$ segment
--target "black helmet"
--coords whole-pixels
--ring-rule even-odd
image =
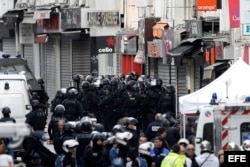
[[[92,139],[95,140],[101,139],[104,140],[105,138],[105,137],[102,133],[98,132],[96,132],[92,134]]]
[[[78,82],[79,83],[81,79],[80,75],[81,76],[82,75],[76,74],[74,75],[73,75],[72,79],[76,82]]]
[[[138,124],[138,120],[136,118],[132,117],[128,117],[127,120],[126,124],[128,125],[132,125],[130,124],[134,125]]]
[[[117,86],[118,85],[118,81],[114,78],[112,78],[110,82],[111,85],[113,86]]]
[[[92,122],[90,120],[86,120],[86,121],[81,122],[81,130],[85,132],[90,132],[92,129]]]
[[[156,79],[156,86],[162,86],[163,82],[162,79],[158,79],[160,78]]]
[[[116,133],[124,131],[124,127],[122,125],[119,124],[115,125],[112,129],[112,133],[116,134]]]
[[[60,104],[56,106],[54,110],[54,114],[58,116],[62,116],[63,115],[65,111],[65,107],[62,105]]]
[[[39,84],[44,84],[44,82],[43,78],[39,77],[37,80]]]
[[[81,133],[82,129],[81,124],[80,122],[77,122],[74,129],[76,131],[74,132]]]
[[[90,83],[92,83],[93,79],[94,79],[93,76],[89,75],[85,77],[87,78],[85,80],[89,82]]]
[[[67,122],[67,123],[64,124],[63,130],[66,131],[72,131],[73,127],[73,125]]]
[[[103,85],[109,85],[109,80],[110,79],[104,78],[102,82]]]
[[[68,93],[68,97],[71,98],[77,97],[76,96],[78,92],[77,89],[73,88],[72,88],[70,89],[69,89],[67,93]]]
[[[39,100],[34,99],[34,100],[31,101],[32,108],[33,107],[38,107],[40,104]]]
[[[97,131],[101,133],[104,132],[104,126],[102,124],[98,123],[95,125],[94,131]]]
[[[10,108],[8,107],[4,107],[2,110],[2,114],[10,114],[11,112]]]
[[[83,81],[82,84],[82,89],[89,89],[90,85],[90,82],[88,81]]]

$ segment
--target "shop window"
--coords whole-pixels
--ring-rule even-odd
[[[109,75],[114,75],[114,58],[113,54],[107,54],[106,61],[107,59],[106,73]]]
[[[203,37],[207,37],[215,35],[219,32],[219,20],[214,20],[216,21],[212,20],[214,21],[203,21],[202,24]]]
[[[244,140],[250,139],[250,122],[245,122],[241,124],[240,127],[241,142],[241,144],[242,144]]]

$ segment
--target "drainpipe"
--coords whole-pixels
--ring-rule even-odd
[[[127,26],[127,0],[123,0],[123,7],[124,21],[124,28],[128,27]]]
[[[19,33],[19,21],[16,21],[15,24],[15,35],[16,49],[16,55],[19,55],[20,53],[20,48]]]

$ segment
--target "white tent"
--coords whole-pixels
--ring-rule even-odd
[[[250,96],[250,66],[240,59],[235,62],[232,66],[219,77],[204,87],[190,94],[183,96],[179,97],[179,111],[183,114],[196,113],[197,110],[199,106],[209,105],[213,93],[217,94],[218,99],[224,99],[228,98],[229,99],[234,100],[234,102],[239,102],[244,100],[246,96]]]

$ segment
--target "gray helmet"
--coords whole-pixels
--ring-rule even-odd
[[[200,145],[201,151],[202,152],[208,151],[211,152],[212,151],[212,147],[210,142],[206,140],[205,140],[201,142],[201,147]]]
[[[240,147],[234,142],[230,142],[228,145],[227,151],[240,151]]]

